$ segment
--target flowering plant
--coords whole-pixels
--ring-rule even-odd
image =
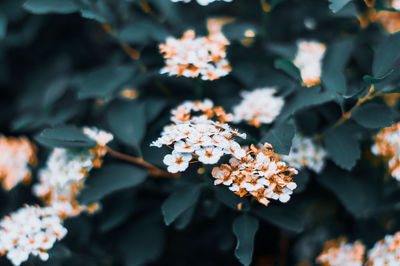
[[[400,265],[400,108],[400,0],[37,0],[5,0],[0,2],[0,235],[0,265],[290,265],[359,266]]]

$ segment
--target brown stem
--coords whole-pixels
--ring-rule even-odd
[[[379,94],[377,94],[373,95],[374,91],[374,85],[371,85],[370,89],[367,95],[357,101],[357,102],[349,111],[345,112],[343,112],[341,118],[334,124],[332,128],[334,128],[340,125],[350,118],[353,111],[359,107],[360,105],[366,101],[371,99],[377,95]],[[316,142],[320,142],[322,139],[325,132],[316,136],[315,139]]]
[[[363,103],[368,100],[369,100],[376,96],[374,94],[373,96],[374,90],[374,85],[371,85],[370,89],[367,95],[357,101],[357,103],[348,111],[343,113],[341,118],[335,123],[333,127],[336,127],[340,125],[351,117],[352,112],[356,109]]]
[[[148,170],[150,176],[154,177],[158,177],[175,178],[179,177],[181,175],[179,173],[177,174],[170,173],[151,164],[145,161],[141,158],[131,156],[114,150],[107,146],[106,145],[107,152],[111,155],[115,157],[132,163],[140,166]]]

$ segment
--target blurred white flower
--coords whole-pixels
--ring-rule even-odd
[[[239,122],[243,120],[254,126],[259,127],[263,124],[267,124],[272,123],[279,114],[284,104],[284,101],[282,97],[274,96],[276,90],[273,88],[264,88],[256,89],[250,92],[248,91],[244,91],[240,94],[243,98],[241,103],[233,108],[233,122]]]
[[[292,144],[289,155],[282,156],[283,161],[288,163],[297,169],[301,169],[306,166],[307,167],[318,173],[322,171],[324,167],[327,154],[321,145],[316,143],[312,138],[308,138],[298,135],[293,138]]]
[[[3,218],[0,222],[0,253],[5,254],[8,259],[15,265],[19,265],[28,259],[30,255],[38,256],[41,260],[46,261],[49,256],[47,251],[52,248],[55,242],[63,238],[66,234],[67,230],[62,224],[61,220],[54,209],[50,207],[25,206],[10,215]]]
[[[16,185],[21,182],[26,183],[30,183],[31,179],[31,173],[28,165],[30,164],[33,165],[37,163],[36,152],[37,149],[35,145],[26,138],[24,137],[19,138],[9,137],[0,136],[0,180],[3,186],[6,190],[10,190]]]
[[[368,252],[368,258],[367,265],[372,266],[384,266],[388,265],[392,266],[400,265],[400,232],[398,232],[394,235],[386,235],[385,238],[375,243],[374,247]]]
[[[395,124],[390,127],[384,128],[380,130],[378,134],[374,138],[375,144],[371,148],[372,153],[376,155],[382,156],[388,160],[389,171],[394,178],[398,181],[400,181],[400,122]]]
[[[321,254],[316,259],[317,263],[324,265],[331,266],[362,266],[364,260],[365,246],[358,241],[353,244],[347,243],[345,238],[341,238],[338,240],[332,240],[325,243],[325,246]]]
[[[166,63],[166,66],[161,69],[160,74],[168,73],[170,76],[174,75],[187,77],[191,78],[200,77],[204,80],[214,80],[224,76],[228,75],[231,70],[229,63],[226,59],[226,47],[229,43],[222,33],[211,34],[207,37],[200,37],[196,38],[193,30],[186,31],[181,39],[176,39],[172,37],[167,38],[166,43],[159,45],[160,51],[163,55]]]
[[[320,84],[320,79],[322,70],[322,61],[326,50],[326,46],[322,43],[314,41],[299,41],[297,44],[297,52],[293,63],[299,68],[301,75],[302,80],[304,85],[308,87],[315,85]]]

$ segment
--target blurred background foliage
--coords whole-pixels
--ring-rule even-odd
[[[159,0],[2,0],[0,4],[0,132],[7,136],[27,135],[34,140],[42,130],[63,124],[96,126],[111,132],[117,137],[111,144],[114,149],[137,156],[161,167],[165,152],[149,147],[150,142],[158,137],[163,126],[168,123],[170,109],[185,100],[209,98],[229,111],[240,101],[239,92],[265,86],[277,87],[279,94],[285,96],[286,103],[274,126],[256,129],[240,124],[240,129],[248,134],[247,143],[259,143],[270,130],[295,130],[309,137],[324,132],[323,142],[330,158],[324,172],[319,175],[305,169],[295,179],[299,187],[288,204],[273,203],[267,208],[247,198],[238,198],[226,188],[213,186],[209,169],[199,169],[202,165],[193,165],[178,179],[150,178],[138,167],[107,157],[103,167],[92,172],[80,200],[88,202],[101,199],[103,210],[92,216],[84,214],[67,220],[68,236],[50,251],[50,260],[45,263],[31,257],[30,262],[35,265],[235,265],[250,263],[254,240],[254,265],[312,265],[326,240],[346,235],[349,240],[361,239],[368,247],[386,234],[400,230],[400,191],[397,182],[389,176],[384,162],[370,153],[372,138],[380,128],[399,120],[398,105],[386,105],[381,96],[371,100],[372,107],[366,108],[338,127],[331,129],[341,115],[341,110],[348,110],[360,98],[367,94],[371,84],[381,93],[392,99],[399,90],[400,34],[388,34],[380,24],[371,23],[364,28],[360,28],[360,17],[369,9],[362,0],[235,0],[231,3],[217,2],[204,7],[194,1],[188,4]],[[226,52],[233,68],[231,75],[212,82],[158,74],[164,63],[157,45],[168,36],[180,37],[186,29],[195,29],[198,35],[207,35],[206,23],[207,17],[234,17],[234,21],[223,28],[231,44]],[[322,41],[329,47],[323,64],[322,85],[309,88],[302,88],[297,69],[290,63],[296,51],[296,40],[310,40]],[[9,192],[0,191],[0,212],[3,217],[26,203],[40,203],[31,195],[31,188],[20,185]],[[49,151],[45,144],[40,146],[38,170],[45,164]],[[384,2],[376,2],[375,10],[389,9]],[[247,30],[254,32],[254,37],[245,36]],[[289,122],[291,126],[280,128],[282,122]],[[0,258],[1,265],[8,265],[8,260]],[[61,134],[53,137],[63,140]]]

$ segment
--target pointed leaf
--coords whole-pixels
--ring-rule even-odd
[[[356,109],[352,113],[352,117],[356,122],[362,126],[369,128],[381,128],[391,126],[394,122],[393,118],[393,114],[391,110],[387,105],[383,103],[372,102],[368,102],[363,104]]]
[[[82,130],[74,126],[61,125],[56,127],[43,130],[35,139],[40,143],[46,146],[53,147],[78,148],[90,148],[95,146],[98,144],[94,140],[90,139],[87,135],[84,134]]]
[[[77,12],[79,9],[79,7],[74,0],[27,0],[23,5],[24,8],[29,11],[35,14],[59,13],[63,14],[67,14]]]
[[[200,185],[188,185],[178,190],[172,194],[166,199],[162,205],[162,212],[164,216],[165,225],[169,225],[177,219],[177,218],[194,205],[195,205],[200,195],[202,186]]]
[[[271,144],[274,149],[276,153],[280,154],[285,155],[289,154],[292,143],[292,140],[295,134],[295,127],[292,125],[286,123],[282,123],[282,124],[277,125],[273,128],[261,139],[261,143],[267,142]]]
[[[79,196],[80,201],[85,204],[95,202],[110,194],[123,189],[130,188],[136,186],[140,184],[146,179],[147,175],[147,171],[138,167],[131,165],[123,163],[115,163],[106,165],[92,174],[85,184],[85,188],[81,192]]]
[[[134,147],[139,148],[141,142],[145,134],[146,130],[146,116],[145,107],[144,103],[140,103],[135,101],[119,101],[112,104],[109,109],[107,115],[107,121],[116,137],[121,141],[126,144]]]
[[[259,226],[259,221],[255,218],[247,214],[243,214],[235,219],[233,223],[233,231],[237,239],[237,242],[235,250],[235,255],[243,265],[250,265],[252,261],[254,246],[254,242],[255,236]]]
[[[373,69],[373,77],[378,77],[385,76],[388,72],[392,70],[394,64],[400,57],[400,53],[399,49],[400,45],[400,32],[395,34],[394,34],[389,37],[379,45],[378,49],[375,51],[372,69]]]

